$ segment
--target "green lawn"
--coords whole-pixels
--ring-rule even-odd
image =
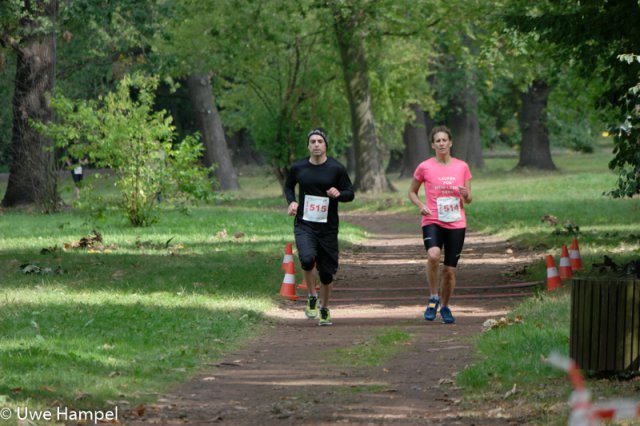
[[[186,212],[163,205],[160,222],[148,228],[131,228],[115,208],[95,206],[91,192],[112,201],[117,194],[104,181],[85,191],[81,202],[62,212],[45,216],[29,210],[0,210],[0,402],[11,408],[27,405],[34,410],[56,404],[82,408],[109,409],[115,401],[128,401],[132,406],[155,398],[174,382],[184,380],[264,328],[266,311],[276,305],[282,277],[281,263],[285,244],[292,241],[292,227],[278,183],[264,171],[241,175],[242,192],[226,195],[210,205],[193,206]],[[511,240],[516,249],[535,249],[541,253],[540,262],[531,268],[532,278],[545,280],[544,253],[559,256],[561,244],[569,244],[574,234],[568,231],[578,226],[581,252],[587,265],[607,254],[624,261],[640,254],[640,200],[611,200],[601,195],[615,183],[615,176],[605,167],[611,155],[602,151],[597,154],[566,154],[553,158],[561,170],[552,173],[510,172],[518,159],[487,159],[487,170],[473,171],[474,202],[468,207],[469,228],[500,235]],[[569,309],[565,290],[527,300],[513,315],[524,316],[524,323],[484,334],[477,343],[477,362],[460,374],[460,382],[470,391],[468,398],[498,398],[516,382],[523,389],[546,389],[528,394],[541,414],[549,404],[546,394],[564,401],[570,388],[562,373],[540,364],[540,357],[555,349],[567,354]],[[398,192],[378,195],[356,194],[356,202],[344,205],[344,210],[416,212],[406,197],[409,180],[389,176]],[[366,233],[344,222],[340,235],[343,246],[360,241]],[[69,248],[96,229],[104,240],[93,249]],[[64,177],[62,196],[70,205],[74,200],[69,176]],[[545,214],[557,217],[556,226],[540,221]],[[372,348],[352,348],[366,358]],[[25,265],[45,273],[23,273]]]

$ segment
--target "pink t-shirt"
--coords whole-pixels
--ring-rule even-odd
[[[426,203],[432,214],[428,216],[422,215],[421,226],[435,223],[445,228],[452,229],[466,228],[466,219],[463,200],[459,192],[459,186],[464,186],[466,182],[472,178],[470,170],[466,162],[455,158],[447,165],[442,164],[432,157],[422,162],[416,169],[413,177],[418,181],[423,183],[425,192]]]

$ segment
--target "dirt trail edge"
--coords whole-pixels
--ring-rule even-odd
[[[504,286],[519,281],[516,274],[533,260],[530,254],[514,254],[508,243],[497,238],[469,232],[458,270],[458,287],[451,304],[457,322],[452,325],[443,325],[439,317],[433,322],[426,322],[422,317],[426,302],[425,257],[417,216],[377,214],[342,214],[341,220],[364,227],[370,236],[365,243],[343,250],[332,307],[333,327],[318,327],[316,321],[304,319],[303,303],[284,302],[280,308],[270,313],[276,326],[197,377],[180,385],[153,405],[147,407],[143,417],[120,419],[126,425],[159,425],[332,425],[338,423],[365,425],[512,425],[527,423],[493,407],[475,407],[461,400],[461,390],[455,387],[454,376],[470,361],[472,348],[471,337],[480,334],[485,319],[503,316],[518,299],[519,286]],[[327,358],[336,355],[336,350],[363,343],[390,328],[398,329],[413,336],[399,353],[383,366],[356,368],[330,363]]]

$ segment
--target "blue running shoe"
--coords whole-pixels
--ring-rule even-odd
[[[439,302],[439,298],[433,297],[432,296],[429,300],[428,305],[424,313],[424,319],[428,321],[433,321],[436,317],[440,301]]]
[[[442,306],[440,310],[440,314],[442,318],[443,323],[448,324],[450,324],[455,323],[455,319],[449,307],[447,306]]]

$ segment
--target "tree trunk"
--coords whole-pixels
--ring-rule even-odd
[[[231,160],[231,156],[228,148],[223,127],[215,102],[209,76],[205,74],[192,74],[187,77],[187,84],[192,107],[205,149],[205,164],[208,168],[215,163],[216,167],[214,173],[219,182],[221,191],[239,190],[238,178]]]
[[[240,129],[227,138],[227,143],[232,156],[233,165],[256,166],[256,165],[260,166],[265,164],[265,161],[261,154],[254,149],[253,143],[246,129]]]
[[[358,191],[375,193],[394,190],[392,186],[385,175],[381,152],[375,128],[368,79],[368,67],[366,59],[359,21],[360,11],[351,9],[347,13],[344,9],[334,12],[336,34],[342,61],[342,65],[346,86],[346,90],[351,113],[353,140],[356,158],[356,173],[354,186]]]
[[[452,101],[452,113],[450,117],[450,124],[453,137],[452,155],[466,162],[473,167],[480,168],[484,167],[484,161],[482,153],[479,122],[477,112],[477,97],[472,87],[466,84],[464,88]]]
[[[406,124],[403,134],[403,142],[405,147],[402,162],[402,166],[400,170],[400,177],[412,177],[415,170],[420,163],[428,158],[430,154],[429,148],[431,144],[428,138],[428,132],[434,124],[432,119],[421,109],[416,104],[410,106],[415,114],[415,122]]]
[[[546,110],[547,100],[551,89],[545,81],[537,79],[532,83],[527,92],[521,94],[522,104],[519,121],[522,135],[519,162],[515,168],[532,168],[544,170],[556,170],[556,167],[551,158],[550,145],[546,123]]]
[[[389,159],[385,171],[386,174],[390,174],[400,172],[402,167],[403,156],[403,152],[397,149],[392,149],[389,153]]]
[[[55,85],[56,43],[54,33],[43,34],[39,32],[43,20],[55,21],[58,10],[58,0],[43,1],[25,2],[25,10],[30,13],[20,20],[20,28],[29,35],[22,39],[19,45],[14,45],[17,59],[14,96],[12,105],[13,109],[13,120],[11,144],[9,148],[10,162],[10,173],[7,188],[1,204],[6,207],[13,207],[26,204],[36,203],[48,211],[55,209],[59,201],[57,189],[57,169],[54,158],[52,141],[35,131],[30,125],[29,120],[46,123],[51,120],[52,114],[47,97]]]
[[[347,170],[350,175],[355,175],[356,171],[356,156],[353,141],[351,141],[351,142],[348,146],[345,154],[347,159],[346,164],[347,162],[346,166]]]

